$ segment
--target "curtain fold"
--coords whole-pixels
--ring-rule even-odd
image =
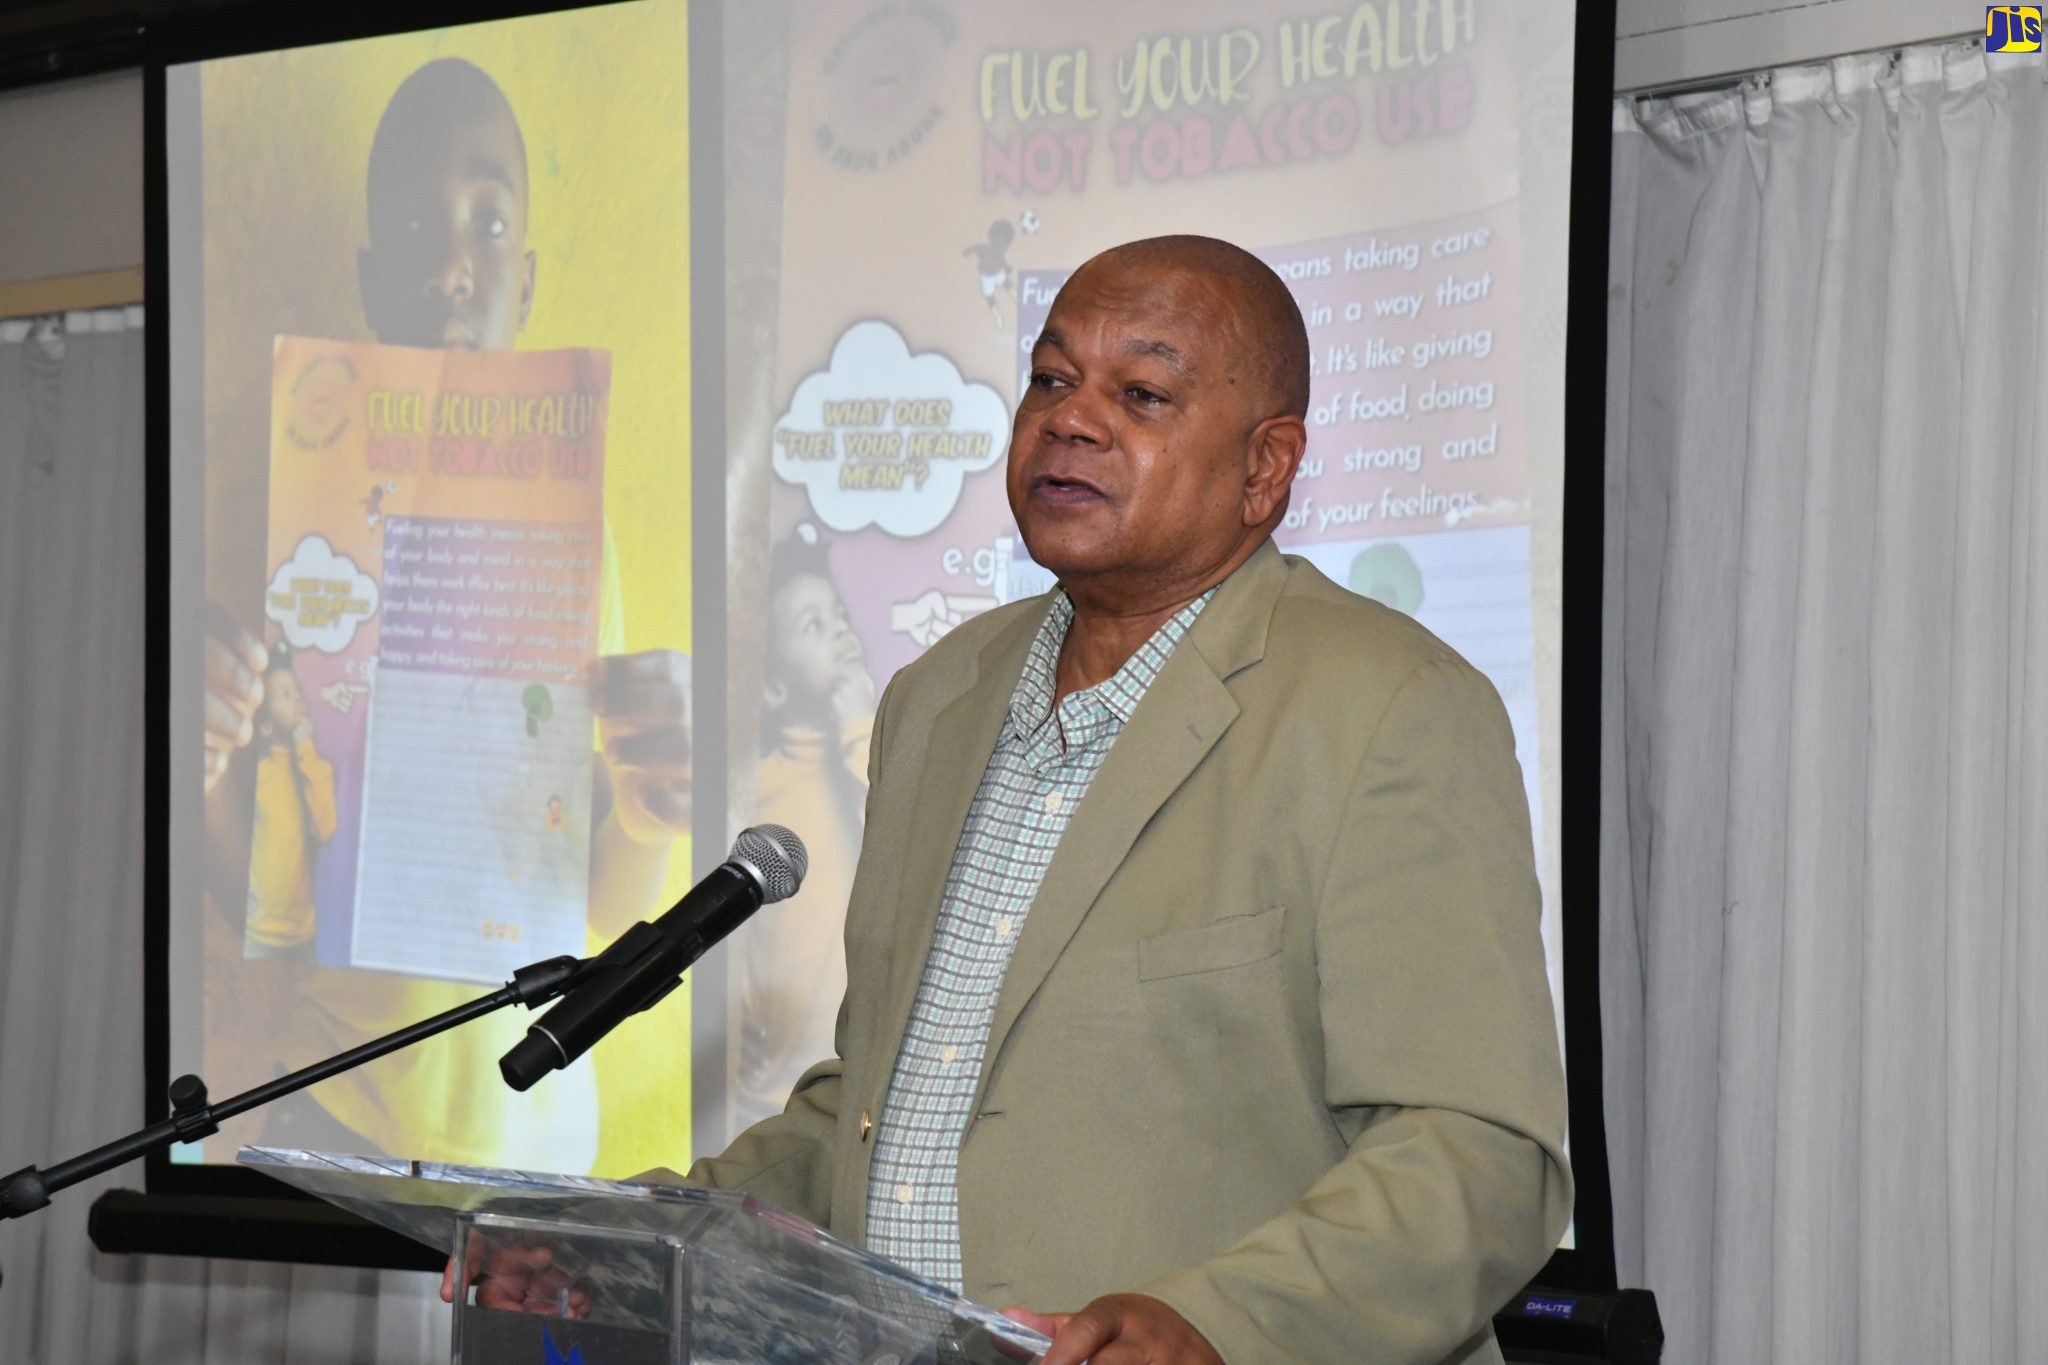
[[[2041,479],[2046,74],[2038,59],[1991,58],[1967,42],[1777,70],[1726,93],[1617,103],[1611,235],[1601,917],[1607,1108],[1621,1277],[1657,1289],[1674,1360],[1808,1365],[2038,1360],[2048,1312],[2038,1293],[2048,1252],[2048,1067],[2048,950],[2040,920],[2048,899],[2048,614],[2048,482]]]
[[[142,977],[145,554],[142,313],[132,307],[0,323],[0,774],[0,1056],[0,1171],[64,1160],[143,1124]],[[86,1237],[87,1210],[105,1188],[142,1185],[139,1162],[62,1192],[44,1212],[0,1224],[0,1310],[10,1357],[34,1365],[244,1365],[251,1361],[312,1365],[439,1358],[447,1349],[447,1320],[429,1275],[177,1258],[101,1256]]]

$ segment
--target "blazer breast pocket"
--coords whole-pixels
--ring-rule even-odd
[[[1276,907],[1266,911],[1224,919],[1190,929],[1176,930],[1138,942],[1138,976],[1143,982],[1219,971],[1262,961],[1278,954],[1282,943],[1283,908]]]

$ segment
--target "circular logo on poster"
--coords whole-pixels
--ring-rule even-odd
[[[950,9],[926,0],[892,0],[865,11],[827,50],[819,68],[825,112],[813,135],[814,147],[829,164],[847,171],[872,172],[905,159],[923,146],[945,112],[938,98],[943,58],[957,38],[957,23]]]
[[[290,394],[290,410],[286,434],[293,445],[304,452],[317,452],[332,446],[348,429],[350,422],[350,397],[357,378],[357,369],[347,355],[335,354],[316,357],[307,363],[293,382]]]

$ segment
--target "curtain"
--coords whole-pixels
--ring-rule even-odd
[[[1674,1361],[1799,1365],[2040,1361],[2048,1333],[2048,755],[2048,471],[2041,467],[2048,66],[1961,42],[1772,72],[1727,93],[1617,103],[1613,160],[1604,621],[1601,926],[1607,1110],[1620,1275],[1657,1291]]]
[[[142,979],[145,546],[142,310],[134,308],[0,322],[0,821],[0,1172],[64,1160],[143,1124]],[[445,1357],[447,1320],[431,1275],[98,1254],[85,1235],[89,1206],[105,1188],[142,1186],[139,1162],[58,1194],[45,1211],[0,1225],[0,1314],[7,1358],[31,1365],[240,1365],[254,1361],[317,1365]]]

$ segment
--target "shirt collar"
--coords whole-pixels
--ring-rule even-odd
[[[1051,717],[1057,690],[1056,672],[1059,654],[1074,616],[1073,603],[1063,590],[1055,588],[1050,609],[1035,638],[1010,703],[1010,726],[1020,736],[1030,736]],[[1093,696],[1110,713],[1118,727],[1126,724],[1177,644],[1216,592],[1214,587],[1170,617],[1112,677],[1073,697]]]

